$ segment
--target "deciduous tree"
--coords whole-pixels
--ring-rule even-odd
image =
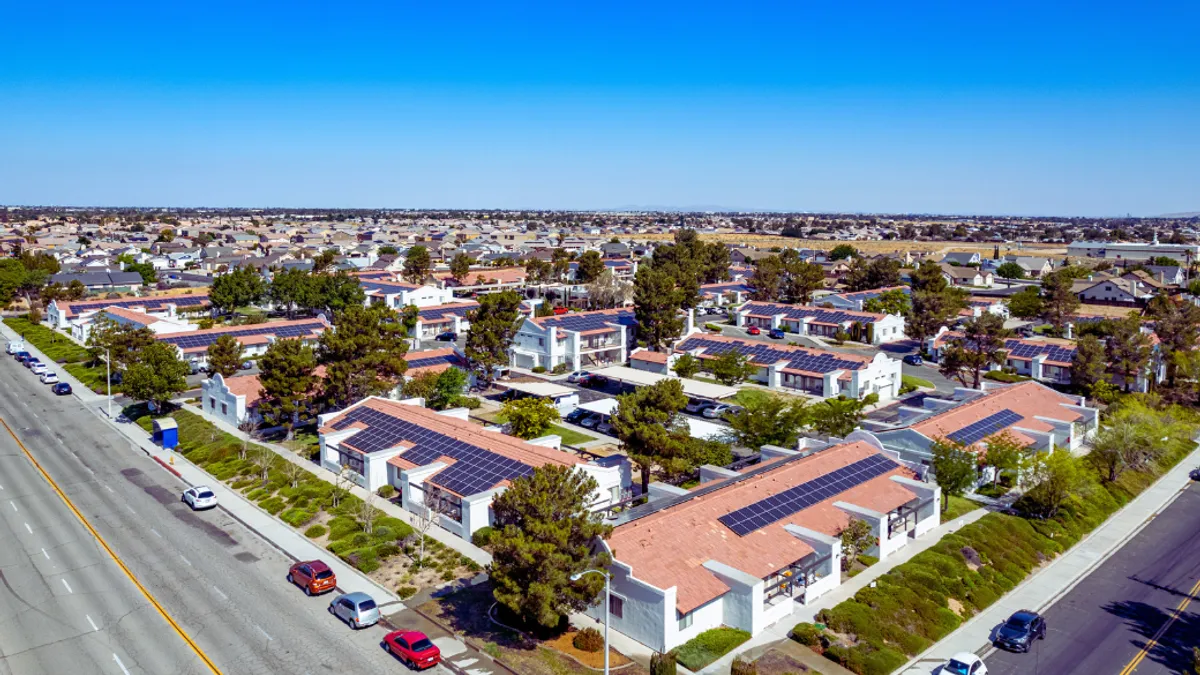
[[[532,476],[517,478],[493,503],[497,536],[493,537],[493,559],[488,568],[495,599],[529,624],[556,629],[565,616],[585,610],[604,589],[604,579],[599,575],[585,575],[574,581],[572,576],[590,569],[606,569],[611,562],[610,557],[595,546],[595,541],[611,534],[611,527],[603,524],[589,509],[598,483],[582,472],[560,465],[546,465],[535,469]]]
[[[1027,319],[1034,319],[1044,314],[1044,305],[1039,287],[1030,285],[1025,287],[1018,292],[1009,297],[1006,303],[1011,315],[1018,318]]]
[[[730,426],[730,441],[737,445],[756,450],[765,445],[773,445],[788,448],[794,447],[801,431],[808,424],[810,410],[804,399],[768,394],[763,394],[749,397],[741,403],[741,410],[725,414],[725,419]]]
[[[549,399],[538,397],[525,397],[512,399],[502,404],[501,411],[506,419],[511,433],[520,438],[528,440],[543,436],[560,417],[558,410]]]
[[[857,518],[851,518],[849,522],[839,533],[843,557],[842,566],[843,571],[850,571],[860,555],[876,545],[876,538],[872,526],[864,520]]]
[[[943,376],[956,379],[964,385],[979,388],[982,374],[993,365],[1003,364],[1006,357],[1005,346],[1007,337],[1012,333],[1003,327],[1003,319],[997,315],[986,312],[979,316],[968,320],[963,326],[962,337],[952,339],[942,351],[939,370]]]
[[[736,349],[730,349],[720,354],[717,358],[706,361],[708,369],[716,379],[726,386],[734,386],[748,380],[756,374],[759,368],[751,362],[750,358]]]
[[[186,376],[191,372],[189,366],[178,358],[176,347],[166,343],[154,341],[137,351],[135,360],[125,370],[122,386],[125,394],[131,398],[153,403],[161,412],[173,397],[187,390]]]
[[[691,354],[685,353],[677,357],[673,366],[673,370],[678,377],[689,378],[693,376],[701,370],[701,365],[700,360]]]
[[[886,291],[875,297],[867,299],[863,304],[863,310],[869,312],[888,314],[903,316],[910,312],[912,305],[909,293],[902,289],[897,288]]]
[[[1020,265],[1015,262],[1006,262],[997,267],[996,274],[1001,278],[1018,280],[1025,278],[1025,271]]]
[[[262,277],[253,267],[237,267],[227,273],[217,276],[213,281],[209,294],[210,303],[217,309],[225,313],[230,313],[239,308],[249,306],[259,302],[265,295],[266,287]]]
[[[1107,339],[1107,354],[1110,365],[1123,376],[1123,390],[1128,393],[1138,374],[1142,372],[1148,364],[1151,356],[1151,342],[1149,336],[1142,332],[1140,319],[1134,315],[1113,323],[1113,334]]]
[[[826,399],[809,407],[809,421],[814,430],[822,434],[844,438],[856,428],[864,415],[865,408],[878,402],[878,394],[870,394],[862,399],[853,399],[843,396]]]
[[[974,452],[968,447],[959,442],[946,439],[936,439],[931,445],[930,450],[932,455],[931,464],[935,482],[942,489],[942,502],[943,512],[947,508],[951,496],[960,497],[975,484],[978,477],[977,467],[978,461]]]

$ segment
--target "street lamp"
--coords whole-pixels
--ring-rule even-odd
[[[111,384],[111,357],[109,348],[105,347],[106,355],[106,372],[107,394],[107,415],[110,420],[112,419],[111,408],[112,401]]]
[[[610,576],[606,571],[595,569],[589,569],[582,572],[574,574],[570,577],[572,581],[578,581],[584,576],[590,573],[594,573],[602,575],[605,580],[605,598],[604,603],[605,607],[604,632],[604,675],[609,675],[610,670],[609,641],[608,634],[610,603]]]

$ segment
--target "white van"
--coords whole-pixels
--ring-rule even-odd
[[[9,341],[7,344],[7,354],[12,355],[17,353],[21,351],[25,351],[25,343],[22,341]]]

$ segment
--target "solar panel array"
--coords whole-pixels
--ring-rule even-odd
[[[808,318],[818,322],[834,324],[843,324],[849,322],[861,322],[865,319],[874,318],[860,313],[832,309],[800,307],[755,303],[749,303],[742,308],[751,314],[761,316],[772,316],[781,314],[790,319],[797,320]]]
[[[417,287],[407,284],[395,283],[377,280],[364,279],[360,277],[359,282],[361,287],[367,292],[375,291],[386,294],[394,294],[406,290],[411,290]]]
[[[967,445],[971,445],[998,432],[1007,427],[1024,419],[1022,415],[1008,409],[1004,409],[949,434],[948,439]]]
[[[207,295],[178,296],[151,298],[143,298],[82,303],[70,303],[72,310],[76,313],[93,309],[102,309],[108,307],[133,308],[142,306],[147,312],[165,309],[167,305],[173,304],[180,308],[201,306],[209,304],[209,299]]]
[[[418,358],[406,359],[408,364],[409,368],[420,368],[444,364],[457,365],[463,365],[460,357],[455,353],[451,353],[434,356],[421,357],[419,352],[411,355]]]
[[[898,289],[894,288],[875,289],[864,291],[854,292],[841,294],[842,298],[860,300],[864,301],[881,296],[884,292]],[[911,295],[911,289],[907,286],[898,288],[907,295]]]
[[[419,317],[424,322],[431,322],[445,319],[451,316],[465,317],[468,312],[478,308],[478,303],[471,302],[450,305],[431,307],[419,310]]]
[[[721,284],[705,285],[700,288],[702,294],[707,295],[714,295],[732,292],[750,293],[753,289],[747,285],[742,283],[729,283],[727,284]]]
[[[431,463],[443,456],[453,458],[456,462],[429,479],[432,483],[463,496],[477,494],[491,489],[500,482],[533,474],[534,468],[528,465],[426,428],[416,423],[403,420],[365,406],[361,406],[350,411],[332,425],[336,429],[343,429],[359,421],[369,426],[347,439],[348,444],[366,453],[378,452],[394,447],[403,441],[414,445],[401,456],[419,466]]]
[[[542,318],[538,322],[545,327],[555,327],[565,330],[580,332],[608,328],[613,324],[625,326],[637,325],[634,313],[632,309],[609,313],[569,313],[559,316]]]
[[[325,329],[325,325],[319,318],[314,320],[288,324],[270,323],[252,325],[238,330],[202,331],[163,336],[159,337],[159,341],[175,345],[186,350],[195,348],[206,347],[215,342],[222,335],[231,335],[237,338],[262,335],[273,335],[281,339],[303,337]]]
[[[841,358],[834,352],[816,353],[786,350],[766,343],[743,341],[733,342],[713,340],[700,336],[686,338],[676,349],[680,352],[705,347],[704,356],[719,356],[729,351],[737,351],[749,357],[751,361],[763,365],[784,361],[788,361],[788,367],[809,372],[824,373],[840,370],[856,370],[862,367],[862,363]]]
[[[1021,358],[1032,358],[1041,354],[1046,354],[1048,360],[1068,363],[1072,362],[1076,352],[1076,348],[1050,344],[1031,344],[1014,339],[1006,340],[1006,349],[1009,356]]]
[[[744,536],[849,490],[867,481],[885,474],[899,467],[897,463],[882,455],[875,454],[829,473],[722,516],[717,519],[739,536]]]

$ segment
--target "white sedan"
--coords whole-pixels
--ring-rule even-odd
[[[31,366],[31,371],[35,374],[40,375],[45,373],[48,371],[48,367],[43,363],[39,362]]]
[[[187,504],[194,510],[206,509],[216,507],[218,502],[217,497],[213,491],[206,486],[197,486],[184,491],[182,497],[182,501]]]
[[[47,371],[41,374],[40,379],[41,383],[46,384],[51,384],[58,383],[59,379],[56,373]]]
[[[961,652],[953,656],[943,667],[941,672],[945,675],[987,675],[987,670],[986,666],[978,656],[969,652]]]

